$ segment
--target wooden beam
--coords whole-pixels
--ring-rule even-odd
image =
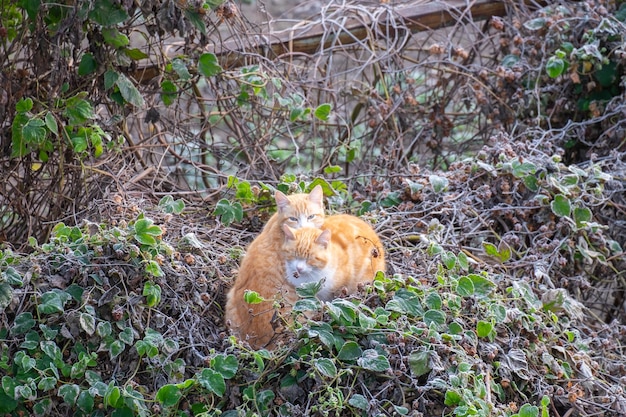
[[[453,25],[459,21],[467,20],[478,21],[506,14],[506,4],[501,0],[449,0],[443,1],[419,3],[394,7],[389,6],[381,7],[381,17],[375,22],[368,20],[365,12],[360,18],[347,15],[337,33],[329,33],[323,22],[318,21],[298,25],[292,28],[267,34],[264,42],[251,42],[247,46],[240,41],[230,41],[207,46],[207,51],[216,54],[222,68],[227,69],[250,64],[252,59],[259,56],[272,59],[289,54],[312,54],[337,44],[348,45],[363,41],[373,34],[384,34],[388,37],[396,36],[394,22],[413,32],[437,29]],[[135,78],[139,81],[144,82],[150,79],[158,73],[157,68],[145,67],[134,71]],[[520,5],[538,6],[539,2],[523,0]],[[394,18],[384,18],[392,12]]]

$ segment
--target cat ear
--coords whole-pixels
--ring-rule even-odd
[[[278,189],[275,193],[275,200],[279,211],[281,211],[286,207],[289,205],[289,201],[286,195],[280,191]]]
[[[314,203],[318,204],[321,208],[323,205],[323,191],[322,186],[318,184],[313,188],[309,194],[309,200]]]
[[[327,248],[328,245],[330,241],[331,236],[331,232],[329,229],[325,229],[317,238],[314,242],[325,248]]]
[[[295,237],[294,230],[287,225],[285,224],[283,224],[283,230],[285,234],[286,239],[289,240],[293,240],[297,239]]]

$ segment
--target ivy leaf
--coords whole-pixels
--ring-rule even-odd
[[[432,309],[425,312],[423,317],[424,323],[428,326],[435,324],[436,326],[440,326],[444,324],[446,320],[446,316],[444,312],[436,309]]]
[[[337,358],[342,361],[352,361],[356,360],[362,356],[362,350],[356,342],[352,341],[347,341],[341,348],[338,354]]]
[[[79,394],[80,390],[79,386],[75,384],[65,384],[60,386],[58,390],[58,394],[63,398],[64,402],[68,404],[73,406],[75,404]]]
[[[180,389],[176,385],[170,384],[166,384],[160,388],[157,392],[156,396],[156,400],[164,406],[167,407],[171,407],[177,404],[182,397],[182,393]]]
[[[83,76],[88,75],[96,71],[97,67],[97,63],[92,54],[91,53],[87,53],[82,56],[81,61],[78,68],[78,75]]]
[[[130,43],[129,39],[125,34],[120,33],[116,28],[113,27],[109,28],[102,28],[102,34],[105,42],[115,48],[119,49],[129,45]]]
[[[228,199],[221,199],[217,204],[213,214],[217,216],[220,216],[220,220],[223,225],[228,226],[234,221],[240,222],[243,218],[243,209],[242,205],[238,202],[231,203]]]
[[[362,356],[357,360],[357,364],[365,369],[372,371],[379,372],[383,372],[390,368],[390,364],[387,358],[379,353],[374,349],[368,349],[364,351]]]
[[[229,354],[230,355],[218,354],[213,360],[213,367],[216,371],[220,373],[224,379],[229,379],[235,376],[239,366],[239,364],[236,356]]]
[[[555,56],[553,56],[548,59],[546,66],[546,72],[550,78],[556,78],[560,76],[564,72],[566,64],[564,60]]]
[[[314,116],[318,119],[322,121],[327,121],[329,118],[331,110],[331,105],[327,103],[326,103],[319,105],[314,111]]]
[[[417,350],[410,353],[408,359],[410,368],[413,374],[418,377],[429,373],[432,369],[430,365],[430,357],[432,353],[426,350]]]
[[[40,313],[45,314],[61,313],[64,312],[64,306],[67,301],[72,297],[63,291],[56,289],[52,290],[42,294],[41,298],[40,303],[37,307],[37,309]]]
[[[551,204],[551,208],[554,214],[560,217],[570,216],[571,211],[571,205],[570,201],[567,197],[562,194],[556,194]]]
[[[190,79],[191,75],[185,63],[182,59],[176,59],[172,60],[172,69],[175,71],[178,76],[182,81],[186,81]]]
[[[314,361],[314,365],[317,370],[323,375],[329,378],[334,378],[337,374],[337,369],[335,365],[331,359],[327,358],[319,358]]]
[[[161,83],[161,99],[166,106],[168,106],[174,103],[177,96],[177,87],[172,81],[166,80]]]
[[[12,300],[13,290],[12,286],[8,282],[2,281],[0,283],[0,311],[4,311],[10,304]]]
[[[163,231],[159,226],[153,224],[154,222],[150,219],[144,218],[140,218],[134,223],[135,238],[138,242],[142,244],[151,246],[155,245],[157,241],[156,238],[162,235]]]
[[[66,108],[63,113],[69,120],[69,125],[80,125],[85,123],[89,120],[94,118],[95,114],[91,105],[88,101],[83,98],[85,94],[79,94],[66,100]]]
[[[102,26],[114,26],[125,21],[128,17],[128,14],[118,5],[109,0],[96,0],[93,4],[93,9],[89,12],[88,16],[97,23]]]
[[[143,98],[140,93],[132,82],[122,73],[118,73],[118,77],[115,83],[118,87],[121,94],[125,101],[131,104],[136,107],[144,107],[145,103]]]
[[[353,394],[350,398],[348,402],[350,405],[356,408],[360,409],[364,411],[367,411],[369,407],[369,403],[365,397],[363,395],[359,394]]]
[[[150,56],[141,50],[137,48],[126,48],[125,50],[124,48],[124,53],[130,58],[135,61],[138,61],[142,59],[146,59]]]
[[[148,307],[155,307],[160,302],[161,298],[161,288],[158,284],[154,284],[152,281],[147,281],[144,285],[144,287],[142,295],[146,297],[146,302]]]
[[[225,382],[223,376],[219,373],[211,369],[204,368],[198,377],[198,382],[206,389],[220,397],[224,395],[226,388]]]
[[[257,293],[257,292],[249,290],[245,290],[244,295],[244,301],[249,304],[258,304],[266,300]]]
[[[429,177],[429,181],[435,193],[438,194],[444,191],[448,188],[449,182],[450,181],[446,178],[441,176],[435,175],[430,175]]]
[[[218,74],[222,72],[223,70],[219,64],[218,60],[216,55],[212,53],[204,53],[199,57],[198,64],[198,69],[200,73],[206,77],[210,77]]]
[[[573,217],[576,224],[577,228],[581,228],[585,226],[589,222],[591,221],[592,217],[592,213],[590,209],[585,207],[581,208],[577,207],[573,211]]]
[[[493,331],[493,324],[489,322],[485,321],[479,320],[476,327],[476,331],[478,336],[482,338],[485,338],[491,335]]]

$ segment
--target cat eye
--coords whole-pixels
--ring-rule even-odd
[[[311,220],[315,218],[316,216],[317,218],[317,214],[313,214],[309,216],[308,215],[308,220]]]
[[[289,217],[289,219],[288,217],[289,221],[296,222],[299,220],[295,217]]]

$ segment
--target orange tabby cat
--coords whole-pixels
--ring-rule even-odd
[[[225,311],[225,320],[232,333],[243,339],[247,340],[252,347],[259,348],[268,345],[275,333],[272,319],[274,312],[272,300],[277,299],[289,304],[295,302],[297,298],[293,287],[285,279],[284,262],[281,249],[285,238],[282,226],[287,225],[294,229],[305,227],[321,227],[324,220],[323,189],[318,185],[308,194],[295,194],[287,196],[277,190],[275,197],[278,210],[269,220],[262,231],[249,246],[239,268],[239,272],[234,284],[227,296]],[[244,295],[247,290],[255,291],[267,301],[256,304],[248,304],[244,302]]]
[[[356,292],[358,284],[372,281],[377,271],[385,271],[385,259],[384,250],[377,234],[366,222],[355,216],[343,214],[326,217],[322,229],[307,227],[295,230],[284,224],[285,238],[283,248],[285,261],[286,279],[295,287],[310,282],[324,281],[317,295],[320,300],[329,301],[345,291],[349,294]]]

